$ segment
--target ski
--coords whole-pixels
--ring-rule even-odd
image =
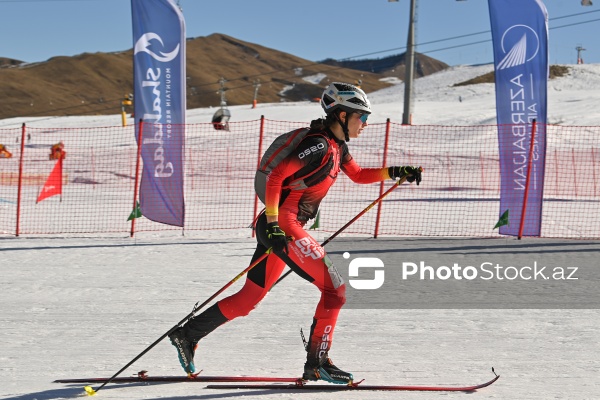
[[[494,378],[487,382],[481,384],[470,386],[412,386],[404,385],[400,386],[394,385],[365,385],[360,382],[349,385],[317,384],[307,384],[302,381],[292,384],[285,385],[277,384],[245,384],[223,385],[207,385],[206,389],[251,389],[274,390],[302,390],[325,391],[350,391],[354,390],[371,391],[436,391],[445,392],[449,391],[458,392],[472,392],[486,387],[491,385],[501,377],[497,374]]]
[[[264,382],[295,383],[303,380],[299,377],[276,377],[254,376],[215,376],[201,375],[199,373],[188,376],[152,376],[147,374],[147,371],[140,371],[136,375],[128,377],[116,377],[110,382],[117,383],[129,383],[152,382],[240,382]],[[103,383],[109,380],[109,378],[94,377],[90,378],[58,379],[53,383]]]
[[[224,389],[228,390],[237,389],[292,390],[335,391],[349,391],[353,390],[372,391],[445,391],[470,392],[490,386],[501,377],[492,369],[495,375],[493,379],[481,384],[469,386],[445,386],[441,385],[423,386],[401,385],[376,385],[362,384],[363,380],[347,385],[323,384],[308,382],[298,377],[239,376],[213,376],[194,374],[187,376],[149,376],[146,371],[140,371],[136,375],[128,377],[116,377],[110,382],[119,383],[170,382],[174,383],[183,382],[219,382],[236,383],[241,382],[245,384],[229,384],[225,385],[215,384],[206,386],[207,389]],[[58,379],[53,383],[75,383],[79,384],[88,383],[104,383],[110,378],[91,378]],[[264,384],[257,384],[253,382],[264,382]]]

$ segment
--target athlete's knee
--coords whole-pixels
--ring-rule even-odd
[[[238,317],[241,317],[246,316],[257,307],[258,302],[254,302],[256,303],[244,303],[238,304],[230,310],[233,313]]]
[[[340,309],[346,302],[346,286],[347,285],[343,284],[336,290],[336,296]]]
[[[226,299],[219,303],[222,312],[226,318],[230,320],[239,317],[247,316],[252,310],[254,310],[261,299],[257,299],[253,301],[249,299],[233,301]]]
[[[346,302],[346,287],[344,283],[342,285],[334,289],[325,290],[323,293],[324,295],[325,304],[326,308],[331,309],[341,309]]]

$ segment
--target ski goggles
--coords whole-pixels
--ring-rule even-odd
[[[356,113],[358,114],[361,121],[364,125],[367,121],[369,116],[369,114],[363,113]]]

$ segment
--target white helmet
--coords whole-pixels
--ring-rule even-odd
[[[333,82],[324,90],[321,100],[321,105],[327,115],[337,110],[341,110],[351,113],[355,112],[365,114],[371,114],[371,108],[370,103],[364,91],[354,85],[346,83]]]

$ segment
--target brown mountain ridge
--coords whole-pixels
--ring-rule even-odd
[[[347,60],[340,60],[327,59],[321,62],[330,65],[370,72],[381,74],[387,77],[398,77],[403,80],[405,76],[406,53],[381,58],[373,59]],[[415,78],[426,76],[449,67],[449,65],[437,60],[419,53],[415,53]]]
[[[368,68],[361,68],[360,63],[337,63],[332,60],[313,62],[279,51],[217,33],[204,37],[187,39],[187,105],[189,109],[212,106],[218,107],[220,103],[219,80],[225,78],[227,105],[251,104],[254,96],[254,83],[259,81],[258,103],[310,100],[320,96],[324,86],[329,82],[336,81],[355,82],[361,79],[363,89],[370,92],[389,86],[382,78],[393,76],[403,79],[403,55],[397,56],[390,63],[390,57],[383,59],[385,65],[376,69],[372,66],[383,64],[374,60],[361,60]],[[123,52],[107,53],[86,53],[71,57],[59,56],[40,63],[22,64],[18,61],[5,58],[0,58],[0,119],[16,117],[40,116],[87,115],[118,114],[121,109],[121,101],[125,95],[133,92],[133,82],[132,49]],[[420,77],[443,69],[448,65],[438,62],[434,67],[428,68]],[[433,64],[428,56],[418,55],[417,65]],[[321,81],[302,78],[317,75],[325,76]]]

